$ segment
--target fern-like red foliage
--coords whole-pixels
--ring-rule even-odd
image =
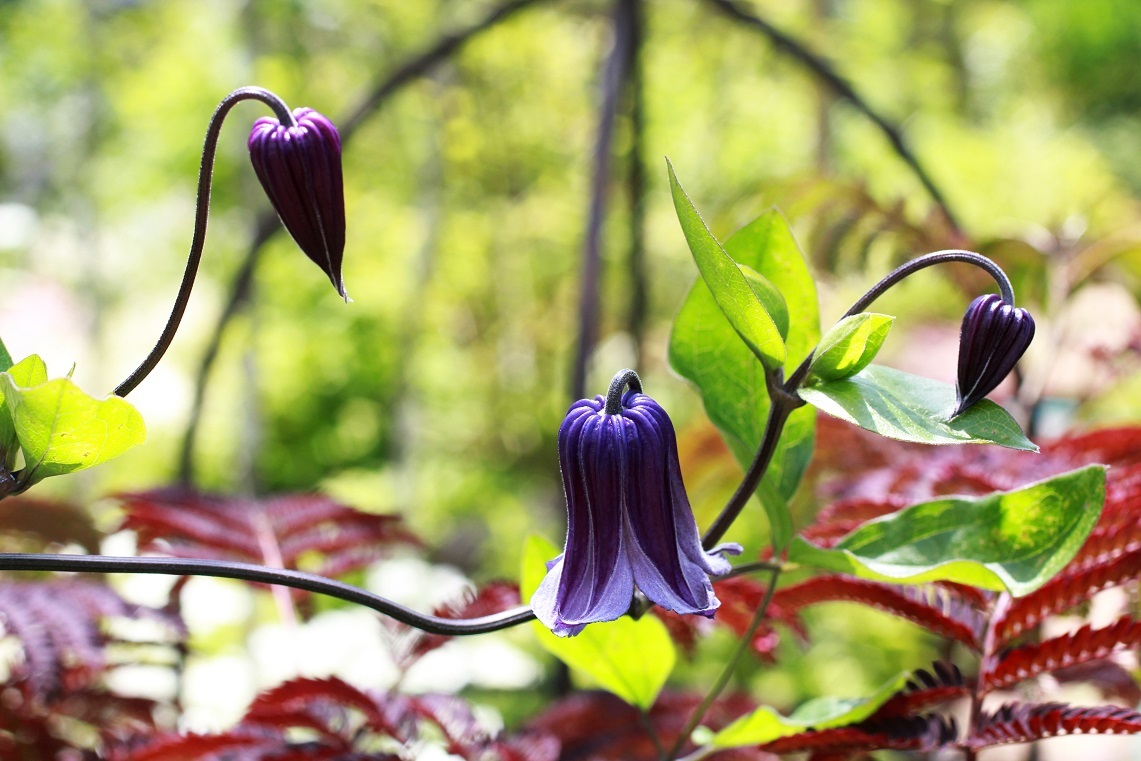
[[[109,752],[108,761],[341,761],[393,761],[414,756],[432,737],[440,737],[444,751],[469,761],[496,758],[505,761],[558,761],[559,745],[554,738],[533,730],[509,737],[494,736],[478,722],[466,701],[454,696],[413,696],[363,691],[339,679],[303,679],[289,681],[260,695],[236,727],[225,733],[150,736],[120,743]]]
[[[180,647],[185,634],[181,621],[171,613],[128,603],[104,584],[77,580],[28,582],[9,580],[0,585],[0,616],[5,634],[19,642],[22,657],[9,665],[9,676],[0,686],[0,756],[4,758],[53,758],[92,752],[92,736],[104,741],[153,727],[155,703],[146,699],[117,695],[106,688],[101,678],[116,665],[116,659],[109,655],[108,646],[127,651],[135,644],[113,634],[107,625],[117,619],[150,620],[155,624],[154,638],[141,646],[160,645],[169,651],[168,661],[176,662],[175,649]]]
[[[122,527],[137,532],[139,551],[180,557],[235,560],[274,567],[308,571],[334,578],[364,567],[399,545],[420,546],[417,538],[405,528],[399,516],[365,513],[320,495],[288,495],[258,500],[207,494],[180,487],[119,495],[126,516]]]
[[[809,606],[838,600],[873,607],[913,622],[940,636],[961,643],[977,655],[977,677],[965,681],[956,666],[937,665],[933,674],[919,671],[910,684],[863,724],[784,738],[764,748],[782,754],[808,750],[825,751],[835,758],[881,748],[960,748],[974,751],[994,744],[1032,741],[1060,734],[1141,731],[1141,715],[1128,708],[1074,708],[1055,702],[1006,706],[988,714],[981,700],[994,690],[1014,687],[1051,672],[1060,682],[1081,679],[1104,688],[1107,697],[1141,695],[1134,681],[1110,657],[1141,645],[1141,623],[1126,611],[1111,625],[1098,628],[1091,625],[1037,642],[1018,643],[1050,616],[1081,608],[1092,596],[1105,589],[1136,584],[1141,577],[1141,428],[1120,428],[1068,437],[1044,446],[1039,457],[997,448],[925,448],[884,440],[821,417],[819,458],[813,469],[823,492],[837,497],[802,534],[827,547],[866,520],[903,508],[902,494],[910,503],[948,494],[981,494],[1010,489],[1096,461],[1109,465],[1106,505],[1099,523],[1076,558],[1057,576],[1034,593],[1017,599],[946,584],[920,589],[872,582],[835,574],[815,577],[778,590],[772,601],[785,622]],[[938,704],[974,696],[976,710],[962,737],[953,724],[923,713]]]

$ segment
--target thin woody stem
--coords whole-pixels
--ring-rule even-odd
[[[602,260],[602,233],[605,222],[610,179],[614,138],[622,90],[631,70],[634,40],[634,0],[616,0],[612,16],[613,44],[603,68],[586,224],[583,245],[578,313],[578,337],[572,367],[570,395],[573,400],[585,397],[587,367],[598,337]]]
[[[770,580],[763,599],[747,629],[741,638],[732,656],[720,674],[713,686],[706,694],[679,734],[666,759],[672,761],[677,758],[684,744],[699,724],[714,702],[725,688],[735,672],[745,652],[751,644],[758,628],[764,619],[774,594],[781,571],[780,566],[772,568]]]
[[[512,627],[535,618],[529,606],[522,606],[500,613],[469,619],[449,619],[421,613],[363,589],[317,575],[289,569],[270,568],[254,564],[218,560],[59,554],[22,554],[0,553],[0,571],[39,571],[113,573],[138,573],[181,576],[189,575],[228,578],[293,588],[329,596],[364,606],[410,626],[432,634],[455,636],[480,634]]]
[[[781,385],[779,373],[765,371],[771,404],[762,440],[756,455],[742,481],[728,502],[703,536],[702,543],[706,550],[712,549],[729,529],[759,485],[773,457],[788,416],[805,403]]]
[[[260,87],[244,87],[233,91],[222,100],[210,119],[203,148],[198,184],[193,236],[182,281],[166,325],[153,348],[143,361],[113,392],[116,396],[126,396],[153,371],[169,347],[177,331],[187,306],[201,260],[206,235],[214,160],[219,136],[225,117],[236,104],[244,100],[258,100],[268,105],[283,125],[293,127],[296,123],[287,105],[276,95]]]

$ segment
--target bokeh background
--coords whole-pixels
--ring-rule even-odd
[[[361,106],[380,83],[449,34],[480,24],[497,5],[469,0],[2,0],[0,9],[0,335],[16,359],[35,352],[96,396],[112,389],[145,356],[169,313],[189,245],[202,137],[215,104],[235,87],[256,83],[339,121],[357,114],[344,154],[348,234],[343,275],[353,303],[346,305],[282,230],[251,250],[268,207],[247,160],[245,137],[264,106],[247,102],[231,112],[219,146],[205,257],[183,327],[162,365],[130,396],[148,421],[149,443],[107,466],[39,487],[37,494],[85,503],[108,531],[120,518],[110,493],[164,485],[187,473],[200,488],[243,495],[321,490],[364,510],[398,513],[434,547],[429,561],[397,557],[357,581],[423,608],[474,581],[516,576],[522,537],[533,530],[559,541],[564,525],[554,437],[574,390],[582,272],[606,62],[614,43],[611,2],[536,0],[508,15],[387,95],[374,109]],[[824,326],[897,262],[930,250],[961,246],[985,252],[1007,268],[1040,330],[1018,378],[995,395],[1039,435],[1141,418],[1141,66],[1141,5],[1131,0],[769,0],[744,5],[829,65],[857,94],[856,105],[787,48],[703,0],[655,0],[641,4],[639,119],[631,119],[632,92],[619,98],[604,199],[598,332],[585,361],[586,393],[602,393],[615,369],[634,365],[677,424],[699,522],[711,518],[735,484],[737,468],[711,435],[696,395],[669,370],[665,357],[670,323],[696,273],[669,201],[664,159],[667,155],[715,234],[723,238],[774,204],[782,210],[819,277]],[[238,716],[256,690],[296,673],[341,673],[369,687],[392,679],[374,615],[330,603],[311,622],[287,624],[265,597],[238,584],[199,580],[187,590],[192,651],[183,690],[188,728],[217,729]],[[791,704],[843,684],[850,695],[869,690],[901,668],[929,661],[936,645],[913,627],[862,609],[828,606],[813,623],[820,645],[741,678],[774,703]],[[914,276],[875,306],[899,318],[880,359],[899,368],[953,382],[958,322],[968,301],[988,285],[963,267]],[[527,706],[512,690],[537,684],[550,667],[523,631],[441,649],[407,688],[470,690],[510,720]],[[901,136],[946,202],[942,209],[866,111],[877,113]],[[141,601],[163,599],[164,581],[121,579],[123,592]],[[757,548],[765,537],[762,512],[750,509],[734,537]],[[246,266],[253,274],[222,332],[218,323]],[[713,657],[684,667],[679,680],[708,681]],[[196,415],[203,356],[216,341],[218,350]],[[139,672],[123,683],[160,691],[162,679]],[[108,539],[107,551],[131,551],[130,535]],[[814,508],[811,483],[800,496],[804,516]],[[186,468],[186,431],[196,425]]]

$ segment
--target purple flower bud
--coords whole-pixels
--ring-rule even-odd
[[[957,416],[991,392],[1010,372],[1031,343],[1035,330],[1034,320],[1025,309],[1013,307],[995,293],[975,298],[968,307],[962,323],[959,351],[957,390],[957,404],[952,417]]]
[[[304,253],[326,272],[339,294],[348,301],[341,274],[345,235],[345,217],[340,137],[336,128],[326,117],[309,108],[300,108],[292,112],[297,126],[284,126],[276,118],[262,117],[255,122],[248,140],[251,162],[266,193],[284,225]]]
[[[681,477],[674,429],[665,411],[642,391],[632,371],[617,375],[607,399],[580,400],[571,406],[559,432],[558,442],[562,476],[568,507],[568,531],[564,553],[547,564],[549,571],[530,601],[537,618],[558,636],[574,636],[589,623],[616,620],[629,610],[636,587],[650,600],[676,613],[696,613],[711,617],[718,605],[709,576],[727,573],[731,567],[720,552],[740,553],[740,545],[729,545],[705,553]],[[619,396],[628,379],[632,389]]]

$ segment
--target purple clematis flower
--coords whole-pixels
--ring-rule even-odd
[[[957,403],[952,417],[957,416],[991,392],[1010,372],[1029,346],[1035,333],[1034,321],[1026,309],[1014,307],[997,294],[988,294],[974,299],[968,307],[962,323],[959,350],[957,389]]]
[[[348,301],[341,274],[345,235],[345,216],[340,138],[336,127],[324,116],[309,107],[293,110],[295,125],[285,126],[276,118],[262,117],[255,122],[248,140],[251,161],[256,174],[279,217],[302,251],[325,272],[340,295]]]
[[[709,576],[727,573],[731,566],[719,553],[739,554],[740,545],[726,545],[708,553],[703,548],[682,480],[673,425],[664,410],[644,393],[634,371],[625,370],[616,375],[606,398],[584,399],[572,404],[558,434],[559,454],[568,510],[568,531],[564,553],[548,563],[548,573],[531,599],[531,605],[538,619],[558,636],[575,636],[589,623],[615,620],[629,611],[636,587],[652,602],[678,613],[694,613],[712,617],[718,605]]]

